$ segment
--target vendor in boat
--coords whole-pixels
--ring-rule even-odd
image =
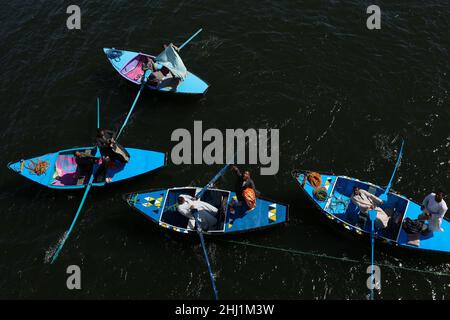
[[[359,187],[355,186],[352,193],[351,200],[356,206],[358,206],[361,212],[360,216],[364,222],[367,220],[369,210],[376,210],[377,214],[375,224],[376,229],[385,229],[388,225],[389,217],[379,206],[383,204],[383,201],[379,198],[365,190],[359,188]]]
[[[88,154],[85,152],[76,151],[75,154],[75,159],[77,166],[77,175],[80,176],[87,176],[91,174],[93,166],[95,162],[96,158],[92,157],[90,153]]]
[[[115,134],[113,131],[104,129],[97,129],[96,144],[99,149],[101,154],[104,158],[108,157],[112,161],[118,161],[122,163],[126,163],[130,161],[130,156],[126,149],[115,141]]]
[[[181,214],[189,219],[188,225],[192,230],[196,224],[196,219],[194,218],[194,214],[198,216],[199,221],[201,230],[205,231],[213,229],[216,225],[218,220],[218,209],[212,205],[206,202],[197,199],[189,195],[182,194],[178,196],[177,202],[178,204],[177,211]]]
[[[235,189],[237,200],[238,201],[231,204],[231,213],[233,213],[237,206],[244,206],[245,211],[247,211],[256,208],[256,201],[257,193],[256,189],[255,184],[251,177],[251,172],[248,170],[246,170],[242,173],[236,166],[232,166],[230,170],[234,171],[237,177]]]
[[[147,63],[142,64],[144,72],[143,78],[146,70],[150,70],[151,72],[147,80],[147,82],[150,86],[157,87],[165,80],[169,78],[166,76],[170,73],[171,77],[168,81],[167,86],[171,86],[173,90],[177,90],[176,89],[182,80],[178,75],[173,72],[167,67],[159,63],[152,57],[147,57]],[[169,47],[173,48],[179,60],[178,65],[180,61],[182,65],[183,64],[181,60],[178,55],[179,49],[172,43],[168,44],[170,45],[163,44],[164,49],[163,54]]]
[[[157,87],[163,81],[165,77],[169,72],[169,70],[165,67],[154,61],[152,57],[148,57],[147,63],[143,65],[143,69],[144,71],[143,78],[146,70],[150,70],[151,72],[147,80],[147,84],[153,87]]]
[[[99,160],[100,164],[97,170],[96,175],[96,180],[100,181],[104,181],[109,184],[112,180],[112,177],[107,177],[107,169],[111,166],[113,162],[117,161],[120,163],[125,164],[129,162],[130,156],[127,150],[122,146],[115,141],[115,132],[105,129],[97,129],[96,144],[99,149],[100,153],[102,157]]]
[[[110,157],[103,157],[100,159],[93,157],[90,153],[75,151],[75,160],[77,164],[77,177],[86,177],[91,175],[93,168],[94,164],[98,164],[100,161],[100,164],[96,170],[94,178],[96,182],[104,181],[108,183],[112,181],[110,177],[106,177],[106,173],[110,162]]]
[[[425,217],[426,220],[428,220],[428,231],[435,231],[440,232],[445,231],[441,227],[442,221],[448,208],[444,199],[444,192],[441,190],[439,190],[434,193],[430,193],[430,194],[426,196],[422,203],[421,207],[422,211],[422,217]]]

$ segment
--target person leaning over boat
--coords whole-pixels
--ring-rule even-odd
[[[387,227],[389,219],[389,217],[379,206],[383,204],[383,201],[379,198],[365,190],[359,188],[359,187],[355,186],[351,197],[351,201],[357,206],[358,206],[361,212],[363,220],[367,220],[369,210],[377,210],[377,218],[375,222],[375,227],[378,229],[382,229]]]
[[[428,231],[436,231],[440,232],[445,231],[441,227],[443,216],[444,218],[446,211],[447,213],[448,208],[444,199],[444,192],[441,190],[439,190],[434,193],[431,193],[425,197],[421,206],[422,211],[422,215],[428,220]]]
[[[96,144],[99,149],[101,155],[101,159],[99,159],[100,164],[97,170],[96,175],[96,179],[103,180],[107,183],[112,182],[112,177],[106,177],[107,169],[113,161],[117,161],[124,164],[130,161],[130,156],[127,150],[115,141],[115,134],[113,131],[105,129],[97,129]]]
[[[81,177],[82,176],[87,176],[91,174],[93,166],[95,162],[96,158],[85,152],[76,151],[75,154],[75,159],[77,166],[77,175]]]
[[[143,64],[143,71],[150,70],[151,72],[147,80],[147,83],[152,86],[155,87],[159,86],[161,82],[165,79],[165,78],[170,72],[172,75],[172,85],[173,89],[176,89],[182,80],[171,72],[170,69],[159,63],[152,58],[148,56],[147,63]],[[165,51],[168,47],[172,47],[178,54],[179,48],[172,43],[168,44],[170,45],[164,44],[163,46]]]
[[[126,163],[130,161],[130,156],[126,149],[115,141],[115,134],[113,131],[104,129],[97,129],[96,144],[99,149],[102,156],[105,157],[109,157],[113,161],[118,161],[122,163]]]
[[[235,172],[237,176],[235,191],[237,199],[237,203],[235,200],[230,206],[232,214],[237,206],[245,206],[245,211],[256,208],[256,201],[257,193],[254,181],[251,178],[251,173],[249,170],[245,170],[242,174],[236,166],[232,166],[231,170]]]
[[[189,195],[182,194],[178,196],[177,202],[178,204],[177,211],[181,214],[189,219],[188,226],[193,229],[196,221],[193,215],[194,214],[198,215],[198,219],[200,223],[200,228],[205,231],[213,229],[217,223],[218,209],[212,205],[206,202],[197,199]]]

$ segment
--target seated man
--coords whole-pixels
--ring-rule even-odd
[[[147,80],[147,84],[151,86],[156,87],[162,82],[169,71],[167,68],[154,61],[151,57],[148,57],[147,63],[142,65],[144,71],[144,75],[146,70],[150,70],[151,72]]]
[[[363,218],[367,219],[369,210],[377,210],[377,218],[375,222],[375,227],[378,229],[383,229],[387,227],[389,219],[389,216],[378,206],[384,203],[383,201],[374,195],[365,190],[359,188],[355,186],[351,197],[352,202],[357,206],[358,206],[363,216]]]
[[[172,87],[172,90],[175,91],[179,84],[187,77],[188,73],[186,68],[181,58],[178,53],[179,49],[171,43],[168,45],[164,45],[164,50],[155,58],[155,62],[151,61],[149,68],[152,73],[149,78],[149,82],[152,86],[153,81],[159,85],[164,82],[163,87]]]
[[[77,166],[77,175],[78,177],[83,176],[88,176],[91,174],[96,158],[91,156],[90,154],[87,154],[83,152],[77,151],[75,153],[75,159]]]
[[[425,217],[428,221],[428,230],[432,232],[433,231],[441,232],[444,231],[441,227],[443,217],[444,217],[448,209],[446,203],[443,199],[444,197],[444,192],[441,190],[439,190],[435,193],[431,193],[424,199],[421,207],[422,211],[422,215],[421,216]]]
[[[194,214],[198,216],[199,221],[201,230],[205,231],[213,229],[216,225],[218,221],[217,217],[218,215],[218,209],[210,204],[206,202],[199,200],[194,197],[187,195],[182,194],[178,196],[177,203],[178,201],[178,212],[189,219],[188,227],[193,230],[196,220]]]
[[[77,165],[77,178],[84,177],[89,177],[92,173],[93,167],[95,163],[100,165],[98,167],[97,167],[94,178],[96,182],[104,181],[109,184],[112,181],[110,177],[106,177],[108,167],[110,163],[109,157],[102,157],[100,163],[99,159],[94,157],[89,154],[77,151],[75,154],[75,158]]]

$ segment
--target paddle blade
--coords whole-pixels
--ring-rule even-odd
[[[97,169],[98,168],[95,168],[93,173],[90,178],[89,182],[87,186],[80,204],[73,220],[71,225],[69,229],[63,238],[59,246],[52,259],[51,264],[55,262],[59,255],[66,241],[70,235],[74,227],[80,213],[86,200],[88,194],[92,185],[95,173]]]
[[[197,228],[197,232],[200,238],[201,245],[203,250],[205,260],[208,270],[210,277],[211,284],[213,289],[215,300],[219,300],[218,293],[218,292],[215,281],[215,277],[212,271],[207,251],[206,252],[206,247],[201,229],[202,228]],[[196,222],[199,224],[198,216],[196,216]]]
[[[383,192],[382,196],[381,194],[379,198],[384,202],[386,202],[388,199],[388,195],[386,191],[384,194]]]
[[[377,211],[375,210],[369,210],[369,218],[371,221],[375,221],[377,216]]]

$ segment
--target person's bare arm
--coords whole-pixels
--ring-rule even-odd
[[[242,175],[240,171],[237,167],[233,165],[231,168],[231,170],[235,172],[240,178]]]

